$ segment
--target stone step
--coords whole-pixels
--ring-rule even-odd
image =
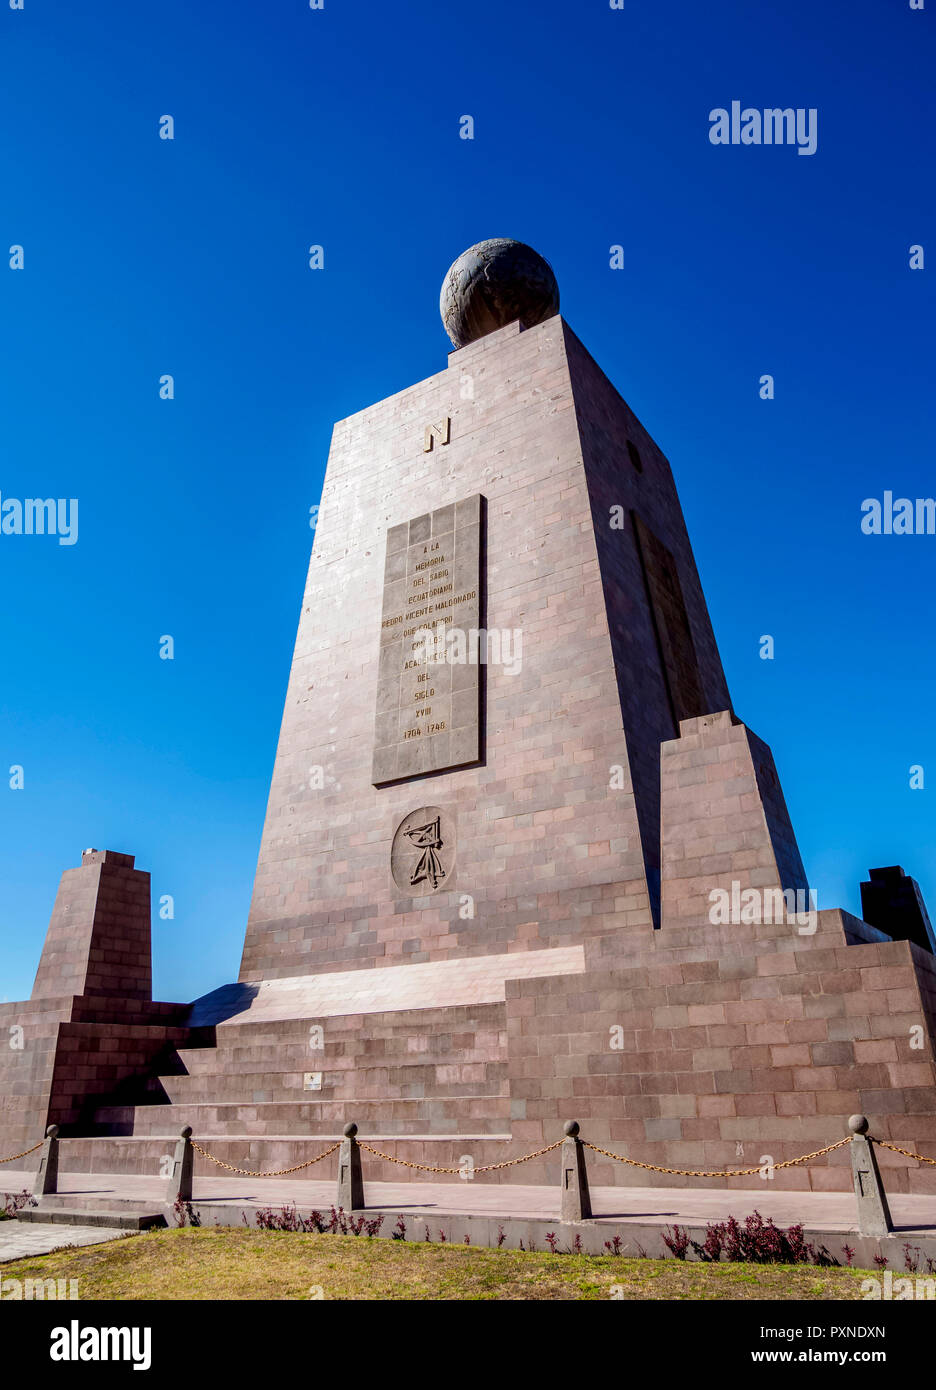
[[[152,1199],[148,1202],[135,1197],[115,1197],[109,1192],[104,1196],[97,1195],[92,1191],[71,1191],[67,1191],[43,1195],[39,1200],[39,1207],[31,1209],[54,1210],[59,1209],[116,1212],[122,1211],[131,1214],[145,1212],[151,1210],[153,1205]],[[66,1176],[63,1180],[66,1185],[70,1182],[70,1176]]]
[[[455,1046],[452,1039],[402,1037],[387,1041],[387,1046],[375,1046],[372,1041],[359,1035],[344,1040],[326,1036],[323,1048],[310,1049],[308,1032],[297,1041],[286,1042],[273,1040],[233,1045],[226,1042],[214,1049],[179,1049],[181,1067],[172,1069],[175,1075],[180,1069],[190,1074],[229,1074],[233,1071],[288,1070],[302,1071],[327,1067],[338,1070],[359,1070],[368,1066],[401,1067],[413,1065],[430,1066],[506,1063],[507,1053],[506,1034],[478,1035]]]
[[[99,1107],[94,1117],[99,1133],[121,1133],[139,1136],[176,1136],[183,1124],[191,1125],[195,1134],[231,1135],[297,1135],[332,1134],[352,1118],[362,1129],[385,1134],[431,1133],[437,1130],[449,1133],[501,1133],[509,1129],[509,1097],[476,1095],[437,1099],[315,1099],[307,1092],[301,1101],[209,1103],[192,1102],[175,1105],[143,1105],[135,1107]]]
[[[255,1071],[251,1072],[161,1076],[159,1090],[174,1104],[205,1103],[248,1104],[326,1099],[369,1102],[457,1098],[471,1096],[505,1096],[509,1093],[505,1064],[464,1063],[440,1068],[415,1065],[390,1071],[384,1066],[351,1071],[309,1066],[305,1071],[285,1072]],[[319,1077],[319,1085],[306,1087],[305,1080],[307,1074]]]
[[[136,1231],[167,1226],[167,1221],[163,1212],[154,1212],[151,1205],[147,1210],[127,1210],[128,1203],[111,1201],[108,1208],[81,1206],[47,1206],[44,1198],[38,1207],[20,1209],[16,1214],[16,1220],[34,1224],[53,1224],[77,1226],[103,1227]]]
[[[435,1039],[461,1037],[466,1040],[478,1033],[503,1033],[506,1026],[506,1007],[504,1001],[487,1004],[368,1013],[366,1030],[362,1029],[361,1015],[353,1013],[323,1016],[312,1013],[284,1018],[263,1016],[219,1023],[215,1034],[217,1046],[276,1044],[281,1045],[289,1040],[307,1041],[311,1026],[320,1025],[327,1039],[358,1039],[365,1035],[371,1047],[384,1040],[421,1035]]]

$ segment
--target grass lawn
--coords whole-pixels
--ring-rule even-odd
[[[236,1227],[159,1230],[91,1247],[64,1249],[46,1256],[8,1263],[0,1267],[2,1278],[77,1279],[79,1299],[210,1300],[295,1300],[317,1295],[331,1300],[608,1300],[617,1284],[624,1299],[685,1300],[855,1300],[868,1271],[806,1266],[683,1263],[679,1261],[557,1255],[338,1235],[259,1231]]]

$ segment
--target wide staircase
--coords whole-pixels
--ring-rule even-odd
[[[337,1135],[349,1120],[370,1136],[437,1139],[472,1135],[500,1147],[512,1134],[508,1066],[506,981],[582,973],[584,950],[578,946],[226,985],[194,1003],[185,1021],[203,1043],[214,1037],[214,1046],[181,1047],[160,1072],[128,1094],[95,1107],[90,1132],[101,1136],[171,1136],[187,1123],[198,1136],[236,1140]]]
[[[180,1048],[170,1070],[145,1083],[123,1104],[96,1107],[92,1132],[101,1135],[171,1135],[188,1123],[198,1136],[275,1136],[335,1134],[349,1118],[371,1135],[457,1134],[502,1135],[510,1132],[504,1003],[320,1018],[233,1020],[217,1024],[215,1047]]]

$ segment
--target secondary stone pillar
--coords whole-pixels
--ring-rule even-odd
[[[918,883],[899,866],[870,869],[869,879],[860,884],[863,919],[870,925],[885,933],[893,939],[906,939],[936,955],[936,937]]]
[[[358,1131],[357,1124],[349,1123],[344,1128],[344,1135],[339,1152],[338,1177],[338,1205],[348,1212],[363,1209],[365,1205],[360,1146],[355,1137]]]
[[[869,1126],[867,1118],[862,1115],[852,1115],[849,1120],[849,1128],[852,1133],[851,1152],[854,1186],[858,1207],[858,1233],[865,1236],[885,1236],[893,1230],[891,1215],[871,1142],[866,1136]]]
[[[180,1137],[176,1144],[171,1173],[167,1185],[167,1200],[171,1205],[178,1201],[190,1202],[193,1194],[193,1179],[194,1151],[191,1143],[192,1127],[186,1126],[180,1131]]]
[[[134,856],[91,849],[83,852],[81,866],[64,872],[61,879],[32,992],[33,999],[74,995],[151,1001],[152,995],[150,900],[150,874],[134,869]]]
[[[805,874],[770,749],[727,710],[680,721],[680,738],[662,743],[661,756],[662,912],[663,928],[717,921],[709,914],[713,905],[712,890],[722,890],[739,909],[740,923],[776,925],[778,932],[788,930],[782,894],[792,889],[794,910],[806,914],[810,905]],[[758,890],[760,918],[742,916],[745,891]]]
[[[591,1218],[592,1213],[585,1160],[584,1146],[578,1137],[580,1128],[577,1121],[568,1121],[564,1126],[565,1138],[560,1149],[561,1163],[561,1219],[562,1223],[575,1222]]]
[[[57,1193],[59,1151],[59,1126],[53,1124],[48,1127],[40,1154],[40,1159],[36,1177],[33,1187],[33,1194],[39,1196]]]

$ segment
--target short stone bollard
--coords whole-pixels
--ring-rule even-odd
[[[193,1193],[193,1179],[194,1151],[191,1143],[192,1127],[186,1126],[181,1130],[179,1139],[176,1144],[171,1172],[167,1184],[166,1198],[169,1204],[174,1204],[178,1201],[191,1202]]]
[[[59,1127],[55,1124],[48,1126],[40,1154],[40,1158],[35,1181],[33,1185],[33,1194],[39,1196],[57,1194],[59,1151]]]
[[[365,1205],[361,1155],[360,1147],[356,1139],[358,1128],[353,1122],[345,1125],[339,1153],[337,1205],[347,1212],[363,1209]]]
[[[892,1232],[893,1226],[886,1196],[880,1176],[871,1141],[866,1137],[869,1126],[867,1118],[862,1115],[851,1115],[848,1124],[853,1136],[850,1147],[851,1153],[854,1188],[858,1206],[858,1233],[864,1236],[883,1236]]]
[[[561,1222],[566,1223],[590,1219],[592,1215],[585,1159],[584,1146],[578,1136],[580,1127],[577,1121],[567,1121],[564,1126],[565,1137],[560,1148],[561,1164]]]

